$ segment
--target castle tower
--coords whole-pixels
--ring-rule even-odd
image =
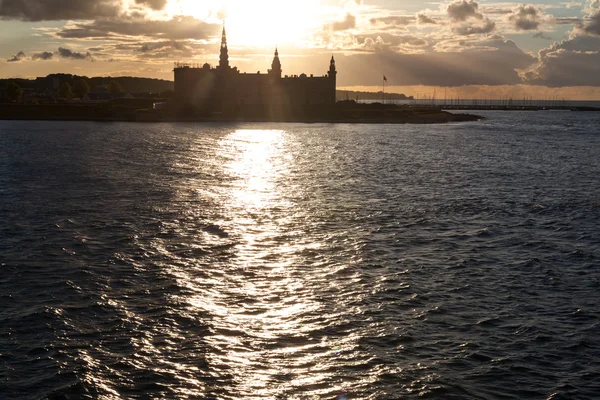
[[[220,53],[220,56],[219,69],[223,70],[227,70],[230,68],[229,63],[228,53],[227,40],[226,35],[225,26],[223,26],[222,37]]]
[[[279,58],[278,49],[276,48],[273,61],[272,63],[271,70],[268,72],[273,76],[274,76],[281,79],[282,73],[281,63]]]
[[[332,56],[330,63],[330,67],[328,72],[329,74],[329,78],[331,78],[335,79],[335,78],[337,74],[335,62],[334,56]]]
[[[332,54],[332,57],[330,63],[330,67],[328,72],[328,76],[330,81],[330,97],[329,101],[331,104],[335,104],[336,100],[336,81],[337,73],[334,56]]]

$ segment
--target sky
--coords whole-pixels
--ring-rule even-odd
[[[33,78],[54,73],[67,73],[89,76],[136,76],[173,80],[173,62],[217,64],[222,27],[226,26],[231,64],[246,72],[268,71],[275,48],[279,50],[284,75],[307,74],[322,75],[327,72],[331,56],[335,56],[338,72],[338,89],[382,91],[383,75],[387,78],[385,90],[417,96],[476,98],[561,98],[600,101],[600,0],[533,0],[527,3],[484,0],[421,1],[415,0],[61,0],[0,0],[0,78]]]

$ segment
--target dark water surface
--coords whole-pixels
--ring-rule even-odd
[[[487,121],[452,125],[158,124],[0,121],[0,399],[388,399],[595,399],[600,397],[600,113],[541,112],[487,112]]]

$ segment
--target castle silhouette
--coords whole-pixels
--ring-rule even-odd
[[[332,56],[327,74],[318,77],[304,74],[297,76],[282,76],[282,68],[277,48],[271,66],[267,73],[242,73],[235,67],[230,67],[225,27],[223,27],[219,64],[215,69],[207,63],[201,67],[188,64],[176,64],[174,71],[175,100],[180,107],[192,111],[211,111],[233,113],[252,111],[260,114],[267,113],[271,114],[303,107],[336,104],[336,78],[337,74],[334,57]]]

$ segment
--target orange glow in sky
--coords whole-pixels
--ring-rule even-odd
[[[218,21],[225,21],[229,41],[231,45],[260,47],[265,46],[273,47],[279,44],[296,43],[323,23],[323,11],[320,0],[305,0],[301,3],[292,3],[279,0],[256,0],[252,1],[242,0],[199,1],[195,0],[171,0],[167,9],[170,14],[189,15],[200,19]]]

